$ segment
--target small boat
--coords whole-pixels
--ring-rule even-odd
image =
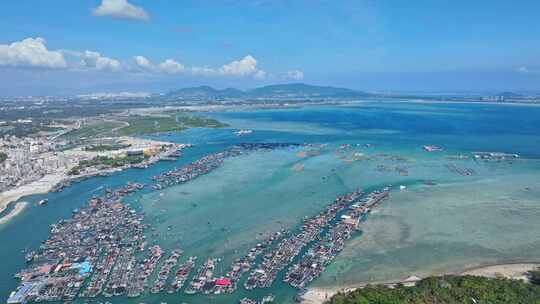
[[[35,258],[36,252],[34,251],[32,251],[30,252],[25,255],[25,259],[27,263],[30,263],[32,260],[33,262],[34,256]]]
[[[41,206],[44,205],[48,203],[48,199],[43,199],[39,201],[38,204],[39,205]]]
[[[246,129],[242,129],[234,133],[238,136],[241,136],[250,134],[254,131]]]

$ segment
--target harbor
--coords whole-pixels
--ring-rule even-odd
[[[307,244],[313,241],[319,236],[323,229],[327,228],[330,223],[336,216],[341,211],[361,196],[362,190],[358,189],[343,196],[339,197],[323,211],[311,218],[304,220],[299,232],[292,235],[282,240],[273,251],[265,255],[261,264],[255,269],[250,274],[244,285],[246,289],[250,290],[256,288],[268,288],[273,284],[280,271],[282,271],[288,264],[292,262],[295,258]]]
[[[343,212],[332,227],[330,227],[318,241],[310,248],[306,252],[300,259],[300,260],[289,268],[283,280],[285,282],[296,288],[303,289],[309,283],[318,277],[324,272],[326,268],[344,248],[346,241],[352,237],[354,233],[360,229],[360,221],[365,220],[369,212],[389,196],[390,188],[386,187],[381,191],[375,191],[369,194],[368,196],[357,201],[353,200],[347,211]]]
[[[154,294],[165,292],[178,293],[186,285],[184,293],[188,295],[201,294],[210,295],[231,294],[237,290],[244,275],[250,273],[243,286],[246,290],[271,287],[280,272],[296,259],[303,249],[316,240],[320,240],[332,245],[334,255],[344,246],[344,242],[352,233],[350,226],[357,228],[360,217],[387,196],[389,190],[371,193],[367,199],[361,200],[362,191],[358,189],[339,197],[316,216],[304,220],[298,232],[294,233],[281,229],[253,246],[245,255],[234,260],[228,271],[222,274],[218,273],[216,265],[221,262],[220,258],[209,257],[201,264],[187,285],[189,277],[196,264],[197,257],[193,256],[179,265],[183,250],[178,248],[167,253],[158,245],[147,247],[148,241],[144,233],[150,228],[144,219],[144,215],[132,209],[122,202],[123,198],[146,187],[141,183],[129,183],[116,189],[105,189],[103,196],[94,196],[84,208],[74,209],[72,218],[63,220],[51,226],[50,235],[38,250],[29,252],[26,257],[29,267],[15,275],[22,282],[7,300],[9,304],[32,302],[57,301],[72,301],[78,298],[89,298],[123,296],[130,298],[138,297],[147,292]],[[309,267],[301,267],[312,260],[328,263],[331,259],[318,249],[302,256],[300,262],[289,269],[284,280],[296,287],[302,287],[318,275]],[[227,152],[218,153],[195,162],[199,168],[218,164],[226,157],[236,156],[244,150],[250,151],[257,149],[271,149],[289,146],[281,144],[264,144],[235,147]],[[274,296],[267,296],[260,303],[269,302]],[[335,223],[337,216],[344,212],[339,221]],[[249,297],[241,301],[249,303]],[[347,211],[352,205],[357,207]],[[328,230],[321,239],[322,232]],[[310,260],[308,254],[315,255]],[[317,242],[316,248],[322,248]]]
[[[144,227],[143,216],[121,203],[122,197],[142,189],[143,185],[130,183],[126,186],[113,190],[108,190],[104,196],[92,198],[85,208],[73,210],[73,218],[62,220],[56,224],[51,225],[49,238],[43,242],[40,248],[27,257],[28,267],[15,275],[21,282],[20,286],[9,296],[8,303],[16,303],[50,301],[70,301],[76,298],[84,282],[92,276],[81,296],[95,297],[102,293],[107,296],[120,293],[130,274],[128,270],[133,252],[144,239],[143,232]]]
[[[153,177],[155,183],[152,187],[156,190],[160,190],[171,186],[185,183],[193,179],[210,172],[220,167],[223,163],[225,159],[232,157],[237,157],[246,153],[263,150],[270,151],[274,149],[290,147],[297,147],[301,144],[289,143],[241,143],[243,144],[238,144],[224,151],[208,155],[186,166],[168,171]]]
[[[236,303],[245,298],[246,303],[260,303],[265,295],[272,294],[279,303],[291,303],[295,294],[324,285],[369,282],[369,278],[379,279],[378,267],[391,277],[397,270],[389,267],[388,260],[377,254],[377,248],[392,248],[391,241],[406,247],[399,239],[400,221],[414,228],[411,244],[422,242],[414,231],[424,231],[427,225],[440,234],[435,218],[448,222],[447,217],[434,211],[441,206],[465,208],[471,212],[462,213],[456,210],[452,214],[463,222],[464,228],[470,229],[471,217],[476,221],[493,220],[494,211],[504,208],[502,198],[511,190],[515,214],[497,214],[498,221],[506,224],[531,205],[531,200],[537,193],[531,168],[537,162],[526,152],[515,145],[511,148],[483,146],[477,148],[459,149],[443,140],[424,140],[446,148],[441,153],[426,153],[421,149],[422,143],[410,144],[410,150],[392,150],[376,139],[368,139],[372,146],[368,149],[360,139],[342,141],[351,143],[339,157],[334,153],[343,144],[331,142],[316,155],[307,153],[301,158],[297,149],[256,150],[227,158],[215,169],[183,183],[174,183],[158,191],[152,187],[158,182],[151,178],[187,166],[209,155],[229,150],[238,143],[227,144],[222,138],[208,136],[209,149],[197,142],[192,149],[186,149],[178,160],[162,162],[143,170],[131,169],[108,176],[91,178],[74,184],[60,192],[28,198],[29,206],[21,216],[16,230],[24,231],[35,222],[39,228],[33,242],[12,240],[17,246],[17,261],[9,262],[18,268],[4,266],[3,271],[9,272],[6,296],[15,291],[14,282],[20,286],[20,294],[39,294],[46,301],[53,301],[55,293],[74,303],[96,302],[143,303],[183,301],[187,303]],[[25,283],[12,277],[21,270],[43,265],[40,247],[49,236],[39,232],[53,223],[58,224],[85,210],[92,197],[103,198],[126,186],[129,180],[146,184],[142,189],[122,194],[122,204],[142,216],[142,240],[128,250],[112,246],[103,246],[88,263],[93,266],[82,282],[70,278],[67,288],[38,292],[37,277]],[[359,185],[368,190],[381,189],[389,183],[404,186],[402,191],[392,191],[391,198],[361,217],[356,230],[352,227],[356,218],[349,212],[367,196],[363,195],[337,213],[312,241],[307,243],[292,260],[279,271],[270,287],[246,289],[244,284],[283,240],[298,234],[305,221],[318,214],[341,193],[347,193]],[[208,287],[194,294],[184,294],[194,276],[209,258],[217,260]],[[165,287],[155,293],[151,292],[161,271],[175,248],[183,251],[167,276]],[[160,245],[161,255],[141,288],[131,278],[144,275],[143,261],[152,259],[151,247]],[[515,151],[520,157],[507,156],[504,162],[493,159],[475,159],[471,151]],[[286,142],[310,142],[294,137],[256,131],[251,136],[235,140],[269,138]],[[282,234],[250,263],[248,256],[252,249],[283,228]],[[486,246],[475,232],[462,236],[469,242]],[[442,261],[453,254],[453,247],[444,242],[445,252],[436,256]],[[449,200],[448,193],[457,189],[464,192],[459,202]],[[395,252],[396,260],[409,267],[408,254]],[[450,168],[445,164],[474,170],[472,177]],[[511,258],[514,254],[505,253],[502,241],[493,241],[505,259]],[[445,231],[454,239],[457,235],[453,225],[445,225]],[[510,232],[491,229],[495,233],[508,242]],[[488,178],[499,186],[490,190],[481,181]],[[84,272],[86,259],[72,262]],[[316,270],[305,271],[309,261],[317,262]],[[59,285],[68,281],[53,276],[50,281]],[[322,239],[335,241],[334,245],[319,246]],[[126,284],[123,269],[131,269]],[[270,189],[279,189],[282,194],[273,196]],[[45,217],[55,219],[44,226]],[[414,247],[410,252],[422,252],[422,248]],[[344,162],[340,157],[357,160],[353,162]],[[303,170],[291,170],[295,165],[302,166]],[[514,236],[512,240],[521,243],[526,242]],[[374,248],[373,237],[381,247]],[[402,174],[398,169],[408,170],[408,175]],[[383,164],[388,170],[376,170]],[[523,225],[535,225],[527,219]],[[4,230],[14,233],[11,225]],[[469,156],[451,158],[454,154]],[[386,235],[392,236],[390,240],[380,237]],[[478,218],[479,211],[487,216]],[[43,198],[48,202],[38,205]],[[229,136],[231,130],[222,130]],[[451,260],[456,266],[460,261]],[[408,267],[399,270],[409,272]],[[189,142],[183,138],[178,142]]]

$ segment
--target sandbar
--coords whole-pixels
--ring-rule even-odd
[[[7,214],[0,218],[0,225],[2,225],[6,223],[13,218],[19,214],[27,207],[28,203],[26,202],[17,202],[14,208]]]

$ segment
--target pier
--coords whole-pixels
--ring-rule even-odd
[[[340,196],[330,205],[323,211],[314,217],[304,220],[299,232],[289,237],[282,240],[273,251],[265,255],[261,264],[253,271],[250,274],[244,285],[246,289],[250,290],[256,288],[267,288],[271,286],[275,280],[279,272],[282,270],[298,256],[303,248],[309,243],[315,240],[325,228],[327,228],[332,220],[351,203],[355,201],[363,192],[359,189],[342,196]]]
[[[339,217],[336,224],[329,228],[327,232],[303,255],[299,261],[289,268],[283,280],[284,282],[288,283],[292,286],[300,289],[305,288],[307,284],[322,274],[329,263],[344,249],[346,241],[352,237],[354,232],[358,229],[360,221],[376,206],[384,199],[388,196],[390,189],[386,188],[381,191],[375,191],[371,193],[365,198],[351,205],[346,212]]]

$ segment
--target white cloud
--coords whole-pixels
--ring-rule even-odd
[[[60,51],[51,51],[47,49],[45,45],[46,41],[42,38],[29,38],[9,44],[0,44],[0,66],[25,67],[63,68],[67,67],[67,64],[63,55]]]
[[[243,58],[239,60],[236,60],[222,66],[219,70],[221,74],[227,75],[242,76],[251,75],[257,73],[257,60],[250,55],[248,55]]]
[[[159,72],[171,74],[176,74],[181,73],[185,71],[185,66],[173,59],[167,59],[158,65],[153,64],[150,60],[143,56],[138,55],[133,57],[135,64],[139,71],[141,70],[149,72]]]
[[[163,72],[171,74],[174,74],[183,72],[185,68],[183,65],[172,59],[168,59],[159,64],[159,69]]]
[[[129,3],[127,0],[102,0],[101,4],[96,8],[92,10],[93,16],[107,16],[117,18],[140,20],[146,21],[149,20],[149,16],[147,12],[142,8]]]
[[[299,70],[291,70],[286,73],[286,78],[288,79],[297,80],[301,80],[304,78],[304,74],[303,71]]]
[[[87,49],[81,56],[81,64],[83,67],[92,68],[102,71],[118,71],[121,69],[121,65],[119,61],[115,59],[110,58],[103,56],[98,52],[88,51]]]
[[[262,79],[266,77],[267,73],[263,70],[257,69],[257,61],[252,55],[248,55],[241,59],[233,61],[220,67],[218,71],[220,75],[243,76],[252,76],[257,79]]]
[[[143,56],[135,56],[134,58],[133,56],[136,66],[137,64],[137,67],[148,70],[150,70],[154,68],[153,64],[145,57]]]
[[[0,45],[0,66],[58,68],[62,68],[72,71],[83,71],[87,70],[108,72],[106,71],[131,73],[176,74],[185,73],[191,75],[208,77],[213,76],[219,76],[250,77],[254,79],[265,79],[271,77],[267,72],[257,67],[257,61],[253,56],[248,55],[238,60],[233,61],[219,67],[196,66],[192,67],[187,67],[173,59],[167,59],[160,63],[154,63],[146,57],[140,55],[132,57],[132,61],[123,63],[116,59],[105,56],[98,52],[87,50],[83,52],[74,50],[63,49],[57,50],[48,50],[45,45],[45,40],[41,38],[28,38],[11,44]],[[298,70],[288,71],[286,77],[293,79],[302,79],[303,73]]]

